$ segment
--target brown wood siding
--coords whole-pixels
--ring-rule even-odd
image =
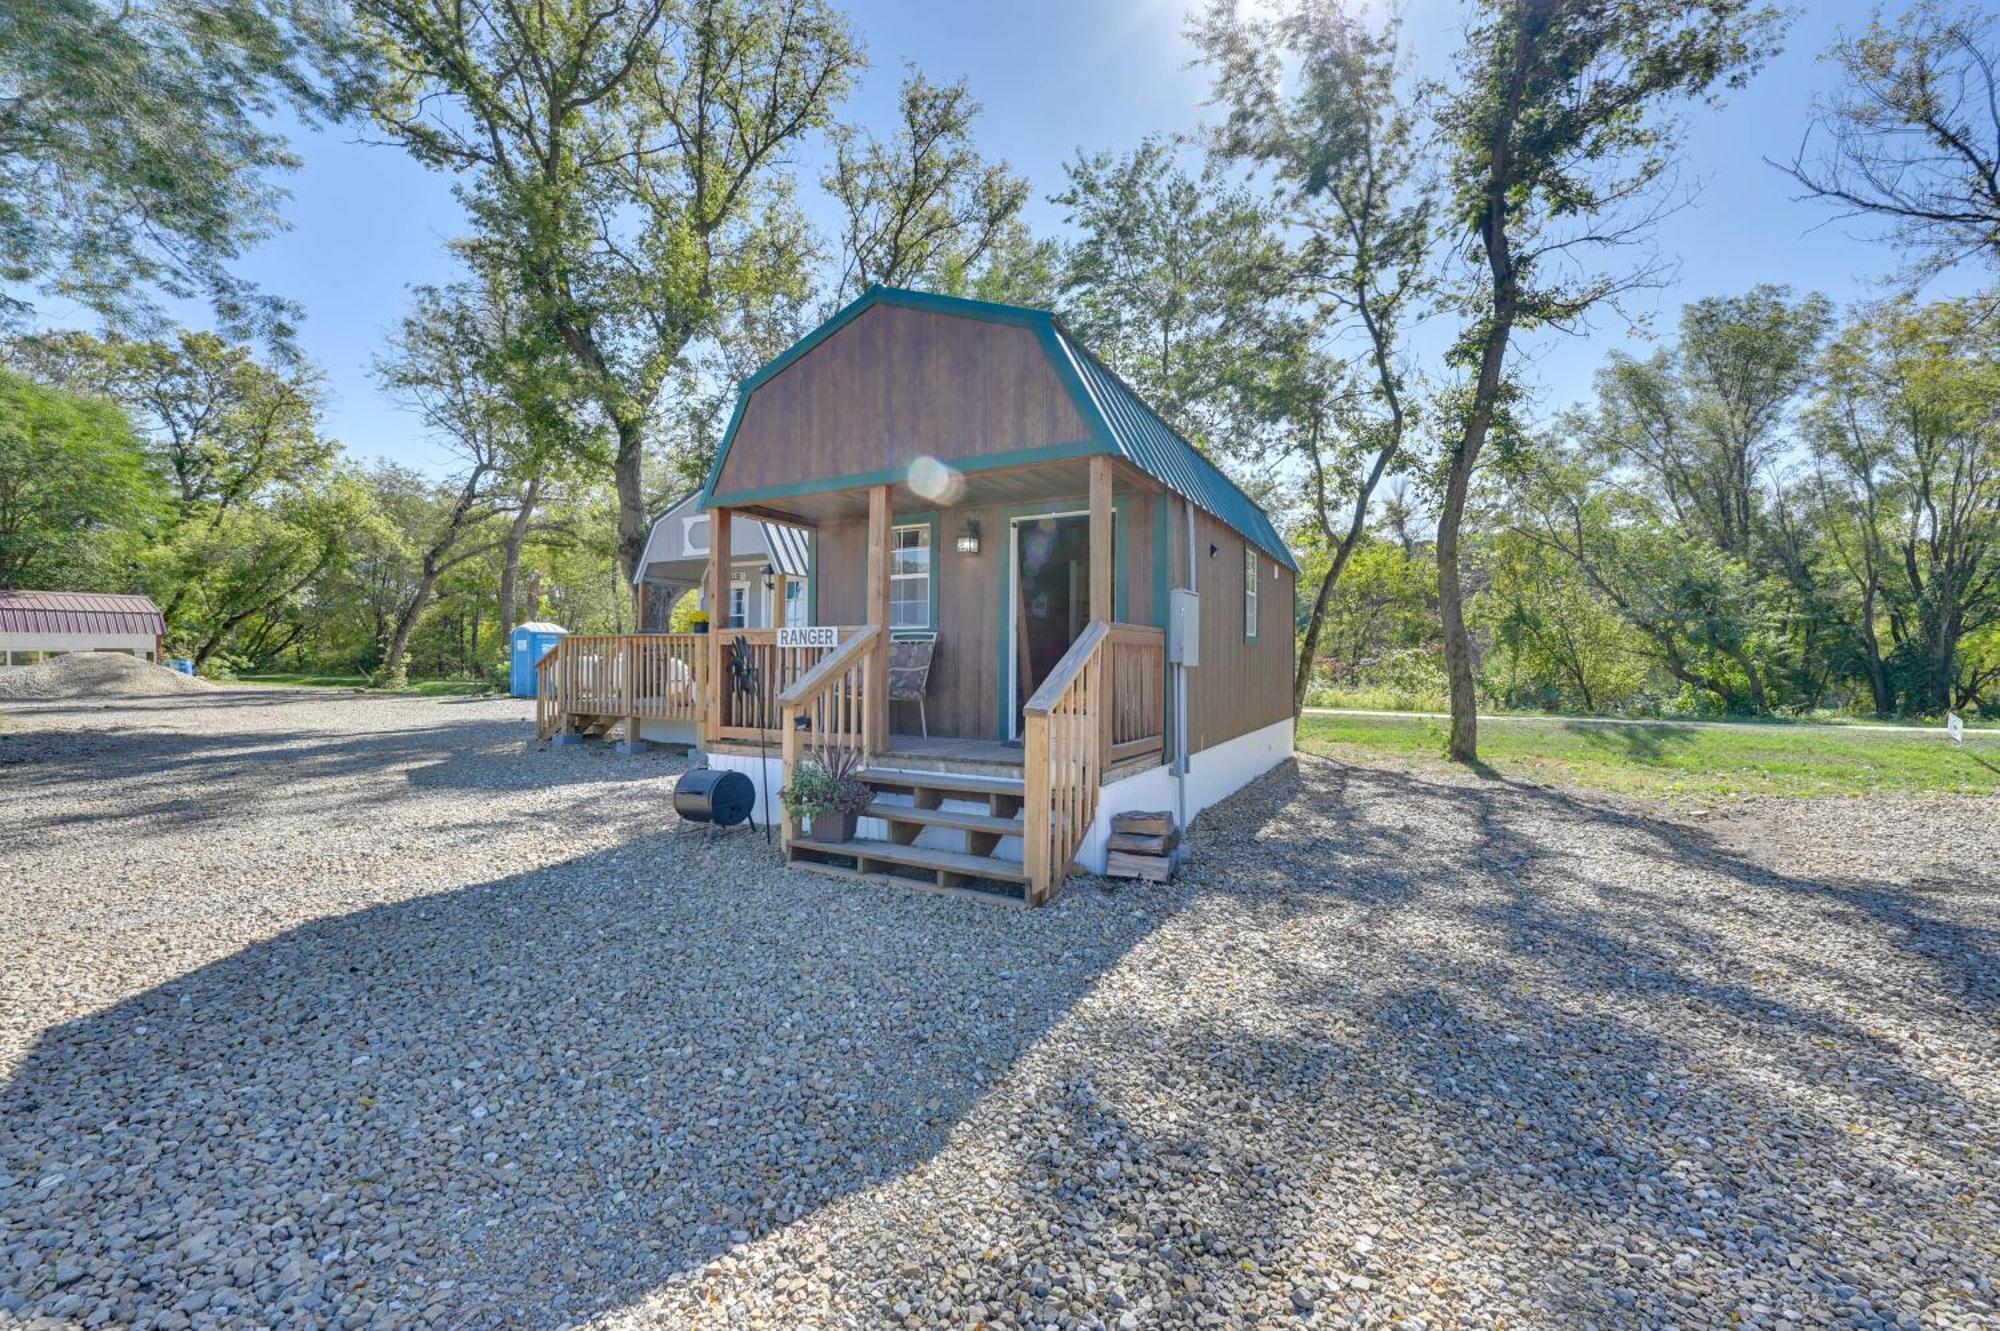
[[[754,391],[745,408],[716,489],[719,496],[813,480],[901,470],[925,454],[949,461],[1081,441],[1090,433],[1031,329],[882,304],[869,309]]]
[[[1001,695],[1005,685],[1000,653],[1006,627],[1000,609],[1000,586],[1009,552],[1009,521],[1025,507],[1042,512],[1086,509],[1087,494],[1029,504],[953,508],[940,512],[934,553],[939,635],[927,697],[928,726],[933,737],[999,739]],[[844,518],[818,527],[818,624],[859,624],[865,621],[866,522]],[[1153,557],[1155,548],[1154,505],[1162,501],[1153,491],[1126,487],[1123,475],[1115,497],[1116,521],[1126,541],[1126,618],[1131,622],[1155,624]],[[958,554],[955,537],[968,519],[980,523],[983,550],[976,557]],[[896,704],[891,718],[897,733],[917,733],[919,723],[914,706]],[[893,519],[901,525],[916,518],[904,512]]]
[[[1201,665],[1189,673],[1191,748],[1197,751],[1290,718],[1295,618],[1293,573],[1258,550],[1258,636],[1247,642],[1244,635],[1244,565],[1245,537],[1197,508],[1195,557],[1201,606]],[[1177,510],[1170,534],[1176,568],[1185,562],[1185,533]],[[1211,559],[1209,546],[1218,547]]]

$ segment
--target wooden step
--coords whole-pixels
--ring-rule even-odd
[[[959,829],[1005,836],[1021,836],[1025,828],[1020,817],[1003,817],[980,813],[924,808],[877,801],[863,811],[864,815],[892,822],[931,827]]]
[[[1024,885],[1010,890],[993,890],[929,882],[885,872],[863,871],[832,863],[807,859],[793,859],[790,863],[793,868],[850,881],[856,881],[1004,906],[1023,907],[1027,905]]]
[[[858,779],[871,785],[899,789],[922,789],[972,795],[1005,795],[1020,796],[1025,793],[1025,781],[1018,778],[993,778],[941,772],[917,771],[871,767],[857,772]]]
[[[1022,883],[1028,880],[1023,863],[998,858],[862,838],[844,842],[821,841],[804,837],[794,837],[793,848],[855,859],[858,864],[885,863],[973,878]]]

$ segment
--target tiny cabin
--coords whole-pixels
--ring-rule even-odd
[[[116,652],[159,663],[166,628],[160,610],[144,595],[0,589],[0,668],[33,665],[52,657],[81,652]]]
[[[704,489],[657,522],[638,581],[642,625],[663,627],[664,607],[697,580],[714,622],[706,635],[645,632],[622,639],[568,639],[543,661],[538,723],[546,734],[606,734],[621,725],[628,740],[695,735],[710,765],[745,771],[759,791],[757,818],[785,824],[775,794],[802,760],[850,753],[877,794],[852,841],[828,845],[785,825],[787,859],[804,867],[954,890],[1007,882],[1030,905],[1047,899],[1071,870],[1101,871],[1115,813],[1168,810],[1180,824],[1291,755],[1295,561],[1268,515],[1046,311],[876,287],[746,381]]]

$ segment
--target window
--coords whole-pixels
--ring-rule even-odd
[[[895,527],[892,532],[890,578],[890,629],[925,629],[930,627],[931,607],[931,530],[929,524]]]
[[[1246,640],[1257,638],[1258,624],[1258,602],[1257,557],[1254,549],[1246,544],[1244,555],[1244,636]]]
[[[746,582],[732,582],[730,589],[730,605],[727,628],[741,628],[749,626],[747,615],[749,588]]]
[[[802,626],[808,624],[806,586],[804,579],[794,577],[787,580],[785,588],[785,624],[795,626]]]

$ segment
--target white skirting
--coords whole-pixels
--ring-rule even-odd
[[[1188,773],[1186,818],[1191,821],[1203,810],[1224,799],[1291,757],[1294,749],[1294,722],[1290,718],[1191,754]],[[1175,811],[1175,780],[1168,765],[1148,768],[1102,789],[1095,817],[1074,860],[1091,873],[1103,872],[1113,816],[1120,813],[1143,811]]]
[[[1192,818],[1293,756],[1294,724],[1288,719],[1193,753],[1187,778],[1187,818]],[[1095,819],[1074,859],[1092,873],[1103,872],[1112,816],[1125,812],[1175,809],[1175,781],[1168,766],[1162,765],[1140,771],[1102,788]],[[783,817],[777,795],[782,782],[781,761],[775,745],[769,757],[713,753],[706,756],[709,767],[742,772],[757,790],[752,822],[764,822],[768,790],[770,815],[775,822]],[[948,849],[962,849],[960,834],[939,829],[925,829],[917,843]],[[856,827],[858,836],[886,838],[888,826],[878,820],[863,818]],[[1008,837],[993,854],[1003,859],[1021,859],[1019,839]],[[642,730],[646,738],[668,738],[664,734],[656,736],[648,722]],[[963,804],[967,810],[984,809],[984,799]],[[902,802],[906,797],[884,794],[885,802]]]

